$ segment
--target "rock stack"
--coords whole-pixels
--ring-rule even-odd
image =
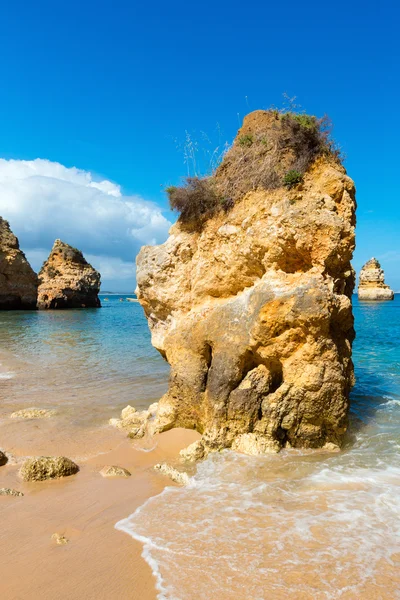
[[[0,310],[23,309],[35,309],[36,305],[38,281],[37,274],[33,271],[19,245],[17,237],[13,234],[7,221],[0,217]]]
[[[385,284],[385,277],[384,272],[379,262],[376,258],[371,258],[363,267],[360,272],[359,277],[358,298],[361,300],[370,301],[393,300],[394,296],[394,292],[389,286]]]
[[[48,259],[43,265],[39,275],[38,300],[37,304],[39,309],[59,309],[100,307],[100,302],[98,295],[100,288],[100,275],[85,259],[82,253],[77,249],[57,239],[54,244]]]
[[[351,348],[354,335],[351,299],[354,285],[354,272],[350,263],[355,243],[355,186],[336,157],[321,153],[308,167],[303,177],[296,175],[294,184],[274,183],[275,187],[253,189],[215,213],[197,229],[188,227],[180,219],[171,229],[169,238],[163,245],[143,247],[137,259],[137,296],[144,309],[152,335],[152,343],[171,365],[170,389],[160,401],[152,427],[155,432],[177,427],[193,428],[202,433],[201,443],[207,451],[230,447],[253,454],[288,447],[338,447],[346,430],[350,390],[353,383]],[[272,120],[270,112],[258,111],[246,117],[235,143],[239,152],[253,142],[260,128],[268,151],[269,127],[274,127],[273,140],[279,135],[279,114]],[[230,171],[227,157],[219,169],[221,175]],[[274,144],[271,153],[280,145]]]

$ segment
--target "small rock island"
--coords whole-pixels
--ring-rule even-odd
[[[100,289],[100,274],[86,260],[81,251],[57,239],[54,244],[49,256],[39,273],[39,282],[37,306],[40,309],[59,309],[100,307],[100,301],[98,297]]]
[[[283,447],[336,448],[340,445],[347,427],[350,390],[354,380],[351,356],[354,334],[351,298],[356,277],[350,263],[355,245],[355,186],[342,165],[338,154],[323,132],[321,121],[310,115],[259,110],[246,116],[233,144],[212,176],[204,178],[188,178],[184,185],[167,189],[171,206],[179,210],[180,216],[164,245],[142,247],[137,259],[137,297],[144,309],[152,335],[152,343],[171,365],[169,390],[160,401],[152,427],[154,432],[180,427],[197,429],[203,437],[195,449],[197,455],[228,447],[250,454],[276,451]]]
[[[384,272],[379,262],[376,258],[371,258],[363,267],[360,272],[359,276],[358,299],[365,301],[371,301],[394,300],[394,292],[389,286],[385,284],[385,277]]]
[[[18,239],[11,231],[8,221],[0,217],[0,310],[17,310],[36,309],[36,304],[38,283],[38,279],[36,274],[31,267],[19,245]]]

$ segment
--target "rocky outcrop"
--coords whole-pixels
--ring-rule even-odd
[[[340,445],[347,427],[349,394],[353,381],[351,350],[354,335],[351,297],[354,286],[354,272],[350,263],[355,243],[355,186],[338,161],[328,156],[320,156],[311,165],[298,185],[267,190],[259,188],[248,192],[225,211],[221,210],[206,221],[200,230],[190,229],[180,221],[171,228],[169,238],[163,245],[142,247],[137,260],[137,295],[147,317],[154,345],[171,366],[169,391],[160,401],[151,429],[156,433],[175,427],[195,428],[202,434],[203,448],[197,444],[190,454],[230,447],[253,453],[275,450],[287,446],[316,448],[329,444]],[[244,121],[246,136],[266,112]]]
[[[385,284],[385,279],[384,272],[378,260],[372,257],[362,268],[359,275],[359,279],[358,296],[360,300],[374,301],[385,300],[394,300],[394,292],[389,286]]]
[[[27,459],[22,465],[19,471],[20,477],[25,481],[40,481],[50,479],[54,479],[73,475],[79,471],[79,467],[71,460],[65,457],[48,457],[42,456]]]
[[[13,234],[7,221],[0,217],[0,310],[23,309],[36,309],[38,279],[36,273],[33,271],[19,245],[17,237]]]
[[[60,240],[56,240],[49,256],[39,273],[38,303],[38,309],[59,309],[100,307],[100,301],[98,297],[100,286],[100,275],[86,260],[81,252]]]

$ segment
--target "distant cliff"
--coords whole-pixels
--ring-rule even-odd
[[[359,279],[358,296],[360,300],[376,301],[383,300],[393,300],[394,296],[394,293],[389,286],[385,284],[385,279],[384,272],[378,260],[372,257],[362,268],[359,275]]]
[[[340,444],[346,431],[350,389],[353,382],[351,348],[354,335],[351,296],[354,285],[354,273],[350,263],[355,243],[355,188],[329,142],[320,137],[319,123],[305,115],[280,115],[274,111],[257,111],[246,117],[231,149],[212,178],[188,181],[187,186],[168,189],[171,204],[180,210],[182,216],[171,229],[169,239],[160,246],[142,248],[137,259],[137,295],[147,317],[154,345],[171,365],[169,392],[160,400],[153,427],[154,432],[176,427],[194,428],[203,434],[202,442],[206,451],[230,447],[250,453],[262,452],[287,446],[302,447],[321,447],[327,443]]]
[[[0,217],[0,310],[23,309],[35,309],[36,305],[38,281],[37,275],[32,269],[27,260],[24,253],[20,250],[18,240],[11,230],[8,222]]]
[[[100,302],[98,295],[100,288],[100,275],[86,260],[81,252],[60,240],[56,240],[48,258],[39,273],[38,304],[38,309],[56,309],[79,308],[100,307]]]

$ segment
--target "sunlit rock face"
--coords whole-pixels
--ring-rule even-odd
[[[394,292],[389,286],[385,284],[385,277],[384,272],[378,260],[372,257],[362,268],[359,275],[359,279],[358,296],[360,300],[372,301],[389,300],[393,300],[394,296]]]
[[[260,189],[249,192],[227,212],[221,211],[208,220],[201,231],[191,231],[179,222],[171,228],[168,240],[162,245],[142,248],[137,260],[137,295],[147,317],[154,345],[171,365],[169,390],[159,403],[156,417],[152,427],[155,432],[175,427],[193,428],[199,430],[206,451],[229,447],[252,454],[278,450],[285,446],[312,448],[341,443],[347,426],[349,392],[353,383],[351,348],[354,335],[351,297],[354,286],[354,272],[350,264],[355,242],[355,187],[342,166],[327,157],[320,157],[309,167],[302,184],[290,189],[283,187],[268,191]]]
[[[38,309],[59,309],[100,307],[100,302],[98,295],[100,288],[100,274],[88,263],[79,250],[59,240],[56,240],[49,256],[39,274]]]
[[[7,221],[0,217],[0,310],[25,309],[35,309],[36,307],[38,280],[36,274],[31,267],[19,246],[18,238],[13,234]]]

